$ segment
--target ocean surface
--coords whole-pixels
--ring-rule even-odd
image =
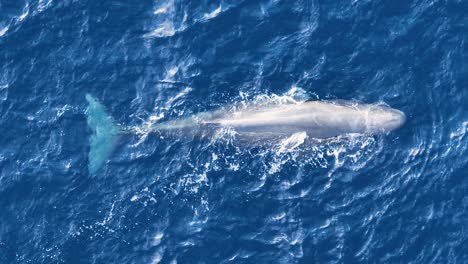
[[[163,0],[0,0],[0,263],[143,263],[468,263],[468,1],[462,0],[231,0],[213,1]],[[181,118],[231,105],[271,102],[282,104],[307,100],[338,100],[391,106],[406,113],[407,122],[401,129],[382,135],[351,135],[325,140],[313,140],[302,132],[279,141],[244,144],[237,141],[235,131],[225,130],[210,138],[164,137],[146,129],[154,123]],[[123,128],[134,133],[115,132]]]

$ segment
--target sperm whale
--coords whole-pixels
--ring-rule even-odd
[[[157,132],[180,131],[193,134],[203,131],[205,135],[222,128],[232,128],[239,137],[258,139],[270,136],[287,136],[300,132],[306,132],[309,137],[323,139],[354,133],[371,135],[389,132],[398,129],[405,123],[406,117],[403,112],[386,106],[371,104],[361,104],[345,101],[307,101],[299,103],[287,104],[256,105],[241,107],[233,110],[228,107],[214,111],[201,113],[190,117],[152,124],[147,130]],[[124,131],[128,133],[129,129],[119,128],[105,112],[105,107],[95,98],[87,94],[88,107],[87,112],[89,125],[93,133],[90,143],[89,162],[89,172],[95,173],[111,153],[118,133]]]

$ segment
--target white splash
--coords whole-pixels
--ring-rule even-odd
[[[299,132],[295,133],[289,137],[282,140],[278,145],[277,150],[274,154],[272,162],[270,165],[269,174],[274,174],[280,171],[284,164],[291,160],[295,160],[298,154],[296,150],[299,146],[303,145],[307,137],[308,137],[306,132]],[[292,153],[292,157],[291,155],[284,155],[288,153]]]
[[[288,91],[283,94],[277,95],[279,94],[265,94],[257,95],[252,99],[253,104],[260,105],[258,106],[265,105],[272,105],[295,104],[301,104],[310,98],[306,91],[299,87],[293,85]],[[242,93],[240,94],[243,99],[243,104],[248,105],[248,99],[249,95],[246,93]]]
[[[299,132],[292,135],[288,138],[281,141],[277,154],[282,154],[286,152],[290,152],[292,151],[304,143],[306,138],[307,138],[307,133],[303,131],[304,132]]]
[[[232,163],[230,164],[229,165],[229,170],[234,171],[238,171],[240,166],[238,166],[240,165],[236,163]]]
[[[292,85],[290,89],[286,92],[284,96],[289,97],[293,100],[297,102],[299,102],[304,101],[309,99],[309,96],[305,90],[295,85]]]

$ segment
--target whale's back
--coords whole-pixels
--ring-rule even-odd
[[[403,113],[397,110],[386,107],[365,104],[361,105],[344,104],[331,102],[310,101],[299,104],[293,104],[248,108],[232,113],[227,113],[222,117],[208,121],[207,123],[216,124],[221,126],[234,128],[238,133],[244,133],[291,134],[304,131],[311,137],[322,138],[326,138],[351,133],[373,133],[390,131],[398,128],[404,123],[405,117]]]

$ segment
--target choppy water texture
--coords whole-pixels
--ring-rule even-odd
[[[379,263],[466,263],[468,256],[468,135],[468,52],[468,2],[459,0],[409,1],[405,0],[317,1],[183,1],[0,0],[0,263]],[[406,113],[408,122],[399,131],[379,136],[352,135],[328,140],[314,140],[300,132],[278,141],[248,145],[236,142],[235,131],[221,131],[213,138],[198,140],[157,135],[144,128],[156,122],[178,118],[228,105],[270,101],[287,102],[299,98],[324,100],[341,99],[389,105]],[[103,149],[98,154],[111,154],[100,169],[93,168],[88,159],[89,147],[97,142],[85,116],[88,110],[100,116],[100,104],[88,109],[87,93],[97,98],[116,122],[137,132],[117,136],[111,123],[100,127],[117,144],[111,149]]]

